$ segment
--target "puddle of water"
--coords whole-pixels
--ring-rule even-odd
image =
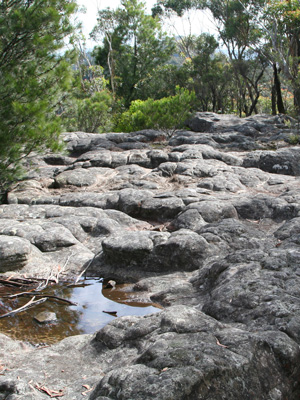
[[[126,292],[126,285],[118,285],[112,289],[106,288],[101,280],[92,278],[81,281],[79,285],[69,287],[64,284],[52,285],[40,293],[44,295],[52,295],[66,299],[78,304],[75,306],[49,299],[46,302],[20,313],[0,319],[0,332],[5,334],[15,339],[26,341],[35,344],[51,344],[69,336],[87,333],[93,333],[100,329],[117,316],[140,316],[160,311],[160,309],[149,303],[141,303],[130,301],[130,292]],[[27,303],[31,297],[23,297],[11,299],[0,297],[0,315],[4,314],[20,307]],[[54,312],[57,317],[57,321],[53,323],[40,324],[33,318],[43,311],[50,312]],[[3,287],[0,290],[0,296],[8,295],[21,292],[13,288]],[[115,316],[107,313],[107,312],[116,312]]]

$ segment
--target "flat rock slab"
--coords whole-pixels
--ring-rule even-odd
[[[8,195],[8,204],[0,205],[0,272],[3,277],[23,275],[44,278],[59,272],[63,278],[76,278],[87,266],[89,274],[117,282],[130,282],[134,301],[141,300],[160,304],[162,312],[140,317],[133,316],[117,318],[93,335],[73,336],[47,348],[36,348],[0,334],[0,399],[42,400],[56,394],[69,400],[85,398],[92,400],[142,400],[153,399],[170,400],[223,399],[298,400],[300,396],[299,374],[300,316],[299,286],[300,244],[300,155],[299,148],[288,144],[290,135],[294,134],[287,117],[259,115],[243,119],[233,116],[198,112],[190,122],[190,130],[175,132],[171,138],[159,131],[150,130],[128,133],[93,134],[77,132],[63,134],[68,154],[33,156],[27,178],[15,185]]]
[[[45,312],[41,312],[34,316],[34,320],[35,320],[40,324],[47,324],[52,323],[57,321],[57,317],[55,313],[54,312],[50,312],[44,311]]]

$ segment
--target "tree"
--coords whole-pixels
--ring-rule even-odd
[[[204,33],[196,37],[190,37],[188,54],[191,57],[187,59],[191,65],[191,71],[190,76],[193,82],[191,86],[195,91],[198,102],[198,106],[201,111],[223,111],[228,110],[229,91],[231,87],[231,82],[232,80],[228,75],[232,74],[232,69],[227,67],[230,65],[225,55],[217,51],[219,47],[218,43],[213,35]]]
[[[110,129],[113,100],[111,92],[107,88],[107,81],[104,77],[102,67],[98,65],[94,65],[92,56],[86,49],[85,41],[81,38],[74,35],[74,40],[72,40],[77,57],[72,69],[72,85],[67,97],[61,106],[60,114],[64,127],[68,131],[81,131],[94,133]]]
[[[160,65],[154,69],[151,73],[147,75],[141,80],[137,86],[137,89],[139,93],[139,100],[146,100],[149,98],[156,100],[160,99],[164,97],[174,96],[176,93],[176,86],[187,88],[189,89],[192,83],[190,74],[192,69],[190,63],[185,63],[181,65],[168,64]]]
[[[69,65],[58,52],[64,45],[64,40],[72,31],[70,17],[76,9],[76,2],[69,0],[2,0],[0,4],[0,155],[0,187],[3,193],[20,175],[22,161],[30,152],[49,148],[55,151],[59,146],[59,139],[60,127],[59,118],[54,114],[57,105],[63,97],[63,92],[67,89],[69,81]]]
[[[261,32],[256,28],[256,23],[248,12],[246,12],[244,2],[248,7],[250,3],[257,8],[259,1],[231,0],[222,1],[220,0],[209,0],[205,2],[205,6],[209,8],[217,22],[218,29],[220,37],[226,47],[233,69],[235,80],[239,89],[238,107],[240,115],[244,113],[248,116],[257,111],[257,104],[260,94],[260,83],[267,65],[267,61],[262,53],[253,52],[253,44],[257,42],[260,38]]]
[[[245,1],[239,0],[239,4],[243,7],[243,13],[248,19],[252,21],[252,27],[251,32],[257,40],[250,40],[249,45],[256,53],[264,56],[273,68],[273,92],[277,99],[277,105],[279,112],[285,112],[281,95],[281,86],[279,76],[280,71],[287,78],[294,92],[294,103],[297,113],[300,114],[300,73],[299,69],[300,61],[300,0],[257,0]],[[240,31],[242,25],[239,25]],[[275,107],[273,105],[273,112]]]
[[[208,8],[211,12],[216,22],[220,37],[227,50],[232,66],[235,81],[239,89],[238,107],[240,115],[243,113],[250,115],[255,111],[260,93],[259,82],[263,75],[266,65],[265,59],[260,55],[249,51],[251,44],[257,40],[259,33],[255,28],[251,17],[245,10],[243,4],[244,0],[191,0],[183,3],[178,0],[159,0],[160,7],[170,8],[180,14],[190,7],[201,9]]]
[[[264,36],[269,41],[269,49],[268,56],[275,67],[279,64],[279,68],[291,84],[294,94],[294,103],[296,111],[300,116],[300,28],[300,0],[287,0],[283,1],[275,0],[264,2],[263,17],[261,22],[257,21]],[[274,68],[275,73],[278,68]]]
[[[120,97],[124,98],[125,106],[129,107],[131,101],[140,97],[137,87],[143,78],[152,73],[156,67],[166,62],[174,50],[174,46],[173,41],[164,34],[158,19],[146,14],[144,3],[137,0],[121,0],[121,6],[114,11],[109,9],[99,11],[98,23],[91,34],[95,38],[104,37],[103,44],[94,50],[94,54],[97,63],[104,67],[104,72],[108,74],[112,90]]]
[[[172,10],[176,12],[179,16],[182,16],[184,12],[192,8],[203,8],[200,0],[158,0],[157,2],[152,9],[152,12],[153,16],[159,15],[163,15],[164,10]]]

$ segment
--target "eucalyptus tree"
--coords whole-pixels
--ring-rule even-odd
[[[102,40],[102,44],[94,49],[94,55],[97,63],[104,67],[104,71],[109,79],[112,90],[118,96],[123,98],[127,108],[133,100],[141,97],[138,88],[141,81],[147,76],[152,74],[156,67],[163,64],[169,59],[175,48],[173,40],[164,33],[158,18],[147,15],[144,3],[138,0],[121,0],[121,6],[114,10],[108,8],[104,10],[100,10],[98,16],[98,21],[91,34],[96,40]]]
[[[31,152],[47,148],[54,149],[59,148],[59,140],[60,126],[59,119],[55,114],[56,107],[62,98],[69,82],[69,65],[59,51],[65,44],[64,40],[73,30],[70,18],[76,9],[76,2],[71,0],[1,0],[0,5],[0,145],[0,188],[2,192],[18,177],[21,171],[22,160]]]
[[[159,0],[153,9],[153,13],[160,13],[167,9],[172,9],[180,15],[189,8],[202,9],[209,8],[219,26],[219,33],[228,50],[232,60],[239,60],[238,67],[239,71],[240,61],[250,48],[253,60],[254,54],[265,63],[266,59],[273,70],[273,92],[277,98],[277,107],[280,112],[285,112],[281,96],[280,71],[288,81],[294,95],[295,110],[300,114],[300,74],[299,70],[300,56],[300,0],[252,0],[248,1],[242,0],[188,0],[184,1],[176,0]],[[248,82],[252,87],[252,91],[257,95],[256,83],[260,73],[258,74],[252,83]],[[274,103],[273,110],[276,111]]]
[[[260,14],[260,19],[257,19],[257,23],[263,35],[264,40],[268,43],[268,51],[267,56],[274,66],[274,77],[278,70],[282,72],[290,84],[294,95],[294,103],[296,112],[300,115],[300,0],[289,0],[285,1],[273,0],[271,1],[264,1],[264,5],[263,10]]]

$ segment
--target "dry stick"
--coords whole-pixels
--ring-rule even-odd
[[[44,289],[48,286],[49,280],[50,282],[52,277],[51,272],[48,276],[48,278],[47,278],[45,283],[45,279],[44,282],[39,284],[36,290],[39,290],[40,291]]]
[[[6,317],[13,315],[17,313],[19,313],[44,302],[47,300],[47,297],[39,299],[39,300],[34,301],[35,297],[33,297],[30,301],[23,306],[19,308],[5,314],[0,316],[0,319]]]
[[[29,285],[38,283],[36,282],[38,281],[34,278],[23,278],[11,276],[5,281],[9,282],[11,281],[19,283],[23,283],[25,285]]]
[[[59,275],[63,272],[64,272],[65,269],[70,259],[73,255],[73,252],[71,252],[71,255],[70,253],[62,269],[58,270],[57,274],[56,275],[56,279],[58,284],[59,279]]]
[[[57,296],[44,294],[38,294],[35,292],[21,292],[23,293],[13,294],[15,295],[4,296],[7,298],[17,298],[23,296],[31,296],[40,297],[44,297],[48,299],[50,298],[56,300],[57,300],[68,303],[68,304],[77,306],[79,304],[70,301],[70,300],[65,299]]]
[[[91,265],[96,257],[96,256],[100,255],[103,251],[101,250],[99,253],[95,254],[93,258],[90,261],[85,269],[80,273],[75,282],[75,284],[79,281],[83,274],[85,274],[88,269]]]
[[[59,276],[64,270],[68,263],[70,259],[73,254],[73,252],[71,252],[71,253],[68,257],[62,269],[58,270],[55,276],[52,273],[52,271],[49,273],[48,278],[47,278],[45,283],[40,285],[40,286],[36,289],[41,290],[45,289],[48,285],[49,281],[54,280],[55,283],[57,284],[59,281]]]
[[[22,284],[21,283],[10,280],[9,281],[1,279],[0,278],[0,283],[8,286],[11,286],[20,287],[24,285]]]
[[[20,297],[24,295],[30,295],[35,296],[36,294],[36,292],[33,288],[33,290],[29,292],[29,291],[13,294],[12,295],[8,295],[0,296],[2,298],[10,298],[8,299]]]

